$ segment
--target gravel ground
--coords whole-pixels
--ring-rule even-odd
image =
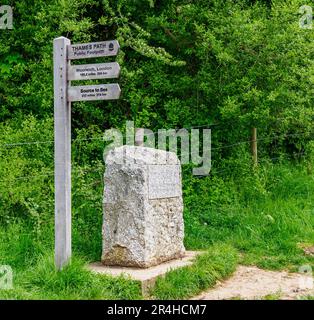
[[[299,299],[305,296],[313,296],[314,294],[313,277],[306,274],[296,273],[290,273],[283,271],[266,271],[253,266],[239,266],[236,272],[230,278],[223,282],[218,283],[214,288],[192,299],[205,300],[215,300],[238,299],[265,299],[270,296],[270,298],[288,300]]]

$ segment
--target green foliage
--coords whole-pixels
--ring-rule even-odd
[[[308,74],[313,66],[313,32],[299,28],[298,8],[305,3],[301,0],[293,0],[288,2],[274,1],[271,7],[265,5],[263,1],[255,1],[255,5],[247,1],[218,0],[193,2],[184,0],[158,1],[140,0],[130,2],[123,0],[104,0],[34,1],[32,6],[29,2],[11,0],[14,10],[14,30],[0,33],[0,118],[6,119],[30,113],[42,118],[51,117],[53,109],[52,74],[52,39],[61,35],[67,36],[74,42],[117,38],[122,46],[118,60],[122,66],[121,86],[123,90],[123,98],[118,102],[77,103],[73,109],[73,121],[76,128],[85,128],[95,124],[101,129],[113,126],[120,127],[125,119],[135,119],[138,126],[153,128],[199,125],[223,121],[223,126],[216,129],[213,141],[214,145],[248,139],[248,128],[256,126],[267,140],[262,151],[277,154],[283,151],[303,150],[312,133],[313,99],[311,92],[313,80]],[[285,134],[301,133],[302,137],[286,138]],[[281,138],[272,138],[280,133]]]
[[[53,176],[53,123],[50,119],[39,122],[32,116],[26,118],[22,121],[18,120],[0,124],[0,173],[1,177],[0,188],[0,208],[1,206],[0,219],[1,223],[8,224],[12,222],[19,217],[28,217],[35,223],[40,224],[44,222],[40,219],[48,211],[53,210],[53,200],[48,196],[43,203],[42,199],[46,195],[52,195],[53,189],[53,185],[51,177]]]

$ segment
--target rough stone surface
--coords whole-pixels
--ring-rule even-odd
[[[104,203],[103,244],[102,263],[108,265],[142,267],[147,268],[169,260],[182,257],[185,251],[183,243],[184,234],[183,209],[180,162],[174,153],[148,148],[129,146],[123,146],[110,151],[106,159]]]

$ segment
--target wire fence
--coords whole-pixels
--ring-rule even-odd
[[[234,121],[227,121],[229,122],[210,123],[196,126],[179,128],[179,127],[168,129],[161,129],[157,131],[151,132],[145,134],[146,137],[154,136],[160,132],[160,130],[177,130],[175,131],[182,129],[190,130],[195,129],[206,129],[204,128],[210,129],[213,127],[223,126],[227,126],[229,124],[234,123]],[[7,143],[0,145],[0,149],[2,147],[11,147],[26,146],[33,145],[50,144],[54,144],[54,140],[44,140],[42,141],[24,141],[11,143]],[[83,142],[95,140],[105,140],[104,138],[104,134],[102,134],[102,135],[94,137],[79,139],[72,139],[72,142]],[[283,134],[283,137],[295,136],[296,135],[297,136],[298,134]],[[256,140],[258,141],[270,139],[272,137],[266,137]],[[251,142],[251,140],[247,141],[243,141],[235,144],[234,145],[250,142]],[[277,118],[273,120],[280,121],[286,120],[284,119],[286,118]],[[132,138],[134,136],[126,136],[125,134],[125,138],[131,137]],[[301,135],[303,134],[307,134],[307,132],[302,132]],[[231,144],[230,146],[226,146],[226,148],[232,146]]]
[[[55,142],[52,140],[50,141],[37,141],[27,142],[9,143],[0,145],[0,147],[9,147],[26,146],[33,145],[48,144],[52,144]],[[309,132],[300,132],[302,133],[286,134],[276,135],[259,138],[255,140],[256,142],[261,141],[265,141],[280,138],[296,137],[305,135],[309,135]],[[251,138],[250,140],[241,141],[236,143],[220,147],[214,148],[212,148],[212,150],[216,150],[228,148],[239,145],[244,144],[250,143],[252,142]],[[72,139],[72,142],[83,142],[95,140],[101,140],[105,141],[105,139],[103,135],[100,137],[95,137],[80,139]],[[145,135],[145,136],[149,136],[158,134],[158,130],[157,132],[153,132],[146,134]],[[195,129],[197,127],[193,127],[193,128],[186,129],[188,130]],[[131,138],[134,136],[125,136],[126,138],[131,137]],[[313,138],[312,135],[311,138]]]
[[[291,137],[295,138],[296,137],[307,136],[313,140],[313,134],[307,131],[301,131],[303,132],[294,133],[288,134],[290,133],[268,135],[267,137],[262,137],[255,140],[257,142],[268,141],[272,141]],[[5,179],[0,181],[0,183],[11,183],[17,181],[33,181],[34,179],[51,177],[55,175],[53,171],[48,172],[42,173],[34,175],[30,175]],[[26,141],[2,144],[0,147],[4,148],[37,145],[54,144],[54,140],[44,140],[40,141]],[[251,138],[250,140],[246,140],[227,145],[218,146],[218,147],[211,148],[210,152],[220,150],[233,148],[253,143]],[[210,129],[213,127],[222,125],[226,126],[226,123],[212,123],[186,128],[182,128],[188,130],[199,129],[203,129],[205,128]],[[84,170],[80,167],[76,168],[74,167],[72,171],[74,175],[79,173],[84,174],[88,173],[103,172],[103,168],[99,169],[90,169]],[[104,134],[100,136],[80,139],[72,139],[72,142],[77,143],[96,140],[101,140],[105,141]],[[292,157],[288,155],[283,155],[275,158],[260,158],[259,161],[261,164],[264,161],[276,161],[285,158]],[[216,174],[228,171],[231,169],[217,170],[213,169],[212,171]],[[160,129],[159,131],[145,133],[146,137],[160,133]],[[197,150],[196,152],[189,151],[189,156],[193,156],[195,154],[199,155],[201,151]],[[294,154],[294,156],[305,157],[306,155],[303,151],[302,153]],[[280,121],[285,120],[284,118],[279,118],[275,121]],[[127,138],[129,137],[134,138],[134,135],[130,136],[123,135]],[[174,131],[180,130],[180,128],[175,128]],[[78,154],[78,158],[80,158],[80,154]],[[163,129],[166,130],[172,130],[170,129]]]
[[[52,176],[54,176],[54,171],[50,171],[45,173],[40,174],[23,176],[19,177],[15,177],[11,179],[0,180],[0,183],[28,180],[40,178],[44,178]],[[305,152],[293,153],[293,155],[282,155],[278,157],[272,157],[274,158],[267,157],[263,158],[259,158],[258,161],[260,163],[264,161],[270,161],[281,160],[284,158],[288,158],[303,157],[307,156]],[[238,147],[245,144],[251,143],[251,140],[247,140],[249,141],[245,141],[225,146],[215,148],[211,148],[211,154],[212,156],[212,151],[222,150],[222,149]],[[100,170],[98,169],[94,170],[88,169],[82,169],[82,167],[77,167],[79,168],[72,167],[72,173],[76,174],[77,173],[85,174],[91,172],[89,173],[97,172]],[[195,151],[197,152],[189,152],[188,154],[190,160],[195,155],[200,156],[200,150]],[[215,173],[218,173],[229,170],[231,169],[224,169],[226,170],[219,171],[215,171]],[[262,139],[258,139],[255,141],[260,141],[264,139]],[[105,163],[102,164],[105,165]],[[182,152],[181,155],[182,157]],[[79,154],[78,157],[79,159]]]
[[[40,174],[23,176],[19,177],[13,177],[12,179],[8,178],[9,179],[0,180],[0,183],[11,183],[17,181],[27,181],[31,182],[36,179],[43,178],[54,177],[54,171],[50,171]],[[258,158],[260,163],[268,161],[273,162],[279,160],[288,159],[292,159],[296,157],[300,157],[301,158],[306,156],[306,152],[299,152],[292,155],[282,155],[278,157],[269,158],[271,157]],[[82,174],[91,173],[103,173],[104,168],[90,169],[83,169],[80,167],[73,167],[71,172],[75,175],[80,173]],[[267,137],[256,139],[256,141],[264,141],[270,139],[280,138],[287,137],[296,137],[304,135],[308,135],[308,131],[296,134],[288,134],[278,135],[270,137]],[[215,148],[211,148],[211,151],[219,150],[236,147],[247,144],[251,144],[252,140],[247,140],[236,143]],[[214,167],[211,171],[217,174],[225,172],[232,170],[229,168],[221,170],[216,171]],[[31,142],[24,142],[26,143],[13,144],[16,145],[25,145],[34,144]],[[189,156],[195,155],[195,153],[199,155],[200,151],[199,150],[196,152],[189,152]],[[42,141],[41,143],[47,143]],[[75,141],[80,141],[79,139]],[[35,143],[39,142],[34,142]]]

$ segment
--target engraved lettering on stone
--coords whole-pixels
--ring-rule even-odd
[[[159,199],[177,197],[181,196],[181,191],[179,187],[180,175],[179,171],[178,166],[168,165],[155,165],[149,167],[149,199]]]

